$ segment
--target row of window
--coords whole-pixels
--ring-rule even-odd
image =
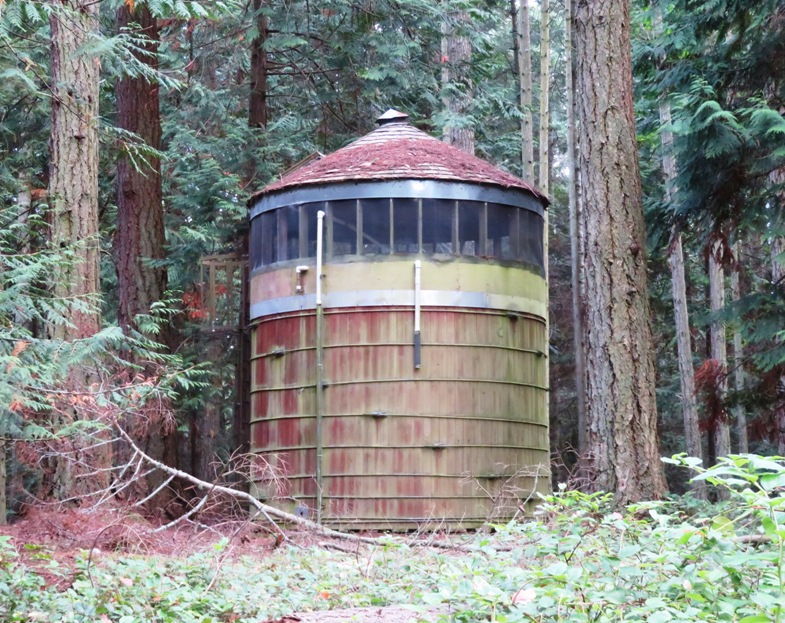
[[[392,199],[367,199],[318,202],[283,207],[263,213],[252,220],[251,228],[251,258],[253,268],[294,260],[316,257],[317,212],[325,211],[324,252],[327,259],[342,256],[387,256],[397,254],[455,255],[521,262],[539,269],[543,269],[543,218],[530,210],[489,202],[431,199],[396,198]]]

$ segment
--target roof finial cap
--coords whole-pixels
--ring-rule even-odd
[[[381,126],[393,123],[405,123],[409,119],[409,115],[391,108],[384,113],[384,114],[377,118],[376,123]]]

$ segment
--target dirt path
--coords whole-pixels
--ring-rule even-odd
[[[424,612],[399,606],[344,609],[298,613],[286,616],[276,620],[267,621],[266,623],[418,623],[423,621],[435,623],[442,614],[450,614],[449,606],[445,604],[431,608]]]

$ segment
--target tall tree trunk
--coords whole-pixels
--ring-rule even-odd
[[[576,9],[577,85],[580,132],[579,167],[583,175],[580,189],[581,223],[585,238],[583,271],[586,287],[587,317],[584,329],[586,338],[588,442],[590,467],[596,489],[614,491],[620,503],[661,497],[666,487],[659,456],[654,361],[647,285],[644,219],[633,106],[629,0],[578,0]]]
[[[571,260],[572,310],[573,328],[573,343],[575,354],[575,368],[576,402],[578,434],[578,454],[580,458],[587,456],[587,424],[585,402],[586,397],[585,386],[585,351],[583,339],[584,305],[582,293],[583,289],[581,263],[581,242],[580,217],[578,199],[578,172],[575,164],[576,144],[576,127],[574,93],[575,89],[573,31],[573,0],[566,0],[565,39],[567,43],[566,60],[567,106],[567,164],[570,176],[568,189],[569,197],[569,209]]]
[[[672,294],[676,332],[685,441],[687,456],[703,459],[703,455],[696,397],[691,343],[682,237],[676,225],[672,229],[668,258],[672,281]],[[672,123],[671,108],[666,96],[661,96],[659,108],[661,129],[662,165],[665,187],[665,199],[668,206],[672,205],[676,192],[676,164],[673,148],[674,137],[671,128]],[[694,481],[691,486],[693,494],[700,499],[706,499],[706,487],[704,481]]]
[[[541,20],[541,41],[540,104],[539,149],[539,188],[547,196],[549,192],[550,169],[549,152],[549,128],[550,122],[549,109],[550,73],[550,15],[549,0],[541,0],[542,15]],[[544,214],[543,237],[544,263],[544,275],[547,283],[550,274],[549,259],[549,212],[547,209]],[[550,335],[550,296],[548,296],[547,307],[549,312],[546,318],[546,335]],[[547,365],[545,374],[546,386],[550,387],[550,365]],[[550,407],[550,413],[559,413],[558,405],[553,403]],[[549,396],[554,400],[556,399],[556,392],[550,392]]]
[[[517,0],[509,0],[509,13],[511,26],[513,58],[513,72],[516,77],[520,77],[520,66],[519,64],[521,56],[520,48],[521,40],[519,33],[518,12],[518,4]]]
[[[534,154],[532,112],[532,104],[533,100],[532,87],[531,42],[529,0],[519,0],[517,33],[519,38],[518,48],[519,56],[518,60],[521,118],[522,150],[522,178],[530,183],[534,183]]]
[[[713,419],[713,431],[715,458],[730,455],[730,431],[725,410],[723,406],[727,392],[727,354],[726,331],[725,323],[716,319],[711,323],[710,336],[710,348],[711,358],[715,361],[718,375],[717,382],[718,402],[720,406]],[[725,308],[725,275],[722,263],[723,244],[721,240],[715,240],[711,245],[708,264],[708,270],[710,297],[710,307],[712,314],[716,314]]]
[[[540,96],[539,109],[540,115],[539,138],[539,188],[547,196],[549,192],[550,168],[549,148],[550,110],[549,100],[550,86],[550,0],[541,0],[541,32],[540,57],[541,61],[540,80]]]
[[[220,374],[216,374],[213,380],[216,387],[212,398],[206,402],[203,408],[198,412],[193,413],[190,424],[191,428],[192,456],[192,469],[191,473],[202,480],[213,481],[217,475],[216,462],[222,439],[222,427],[221,417],[223,404],[222,395],[222,388]],[[221,362],[227,345],[224,333],[219,332],[214,334],[204,334],[207,345],[206,350],[207,361]]]
[[[695,388],[686,288],[686,282],[681,233],[674,227],[672,231],[668,259],[671,270],[672,284],[672,293],[676,331],[685,442],[686,455],[703,459],[703,455]],[[694,481],[691,486],[693,494],[700,499],[706,499],[706,487],[704,481]]]
[[[61,269],[54,280],[56,296],[64,299],[95,298],[99,291],[98,188],[98,132],[99,60],[80,51],[98,29],[98,3],[90,0],[54,0],[50,19],[51,37],[51,82],[52,86],[49,197],[53,208],[51,234],[54,245],[61,248],[74,246],[76,262]],[[70,324],[53,326],[53,337],[61,339],[76,339],[90,336],[99,331],[101,322],[99,312],[95,308],[89,311],[75,310],[71,313]]]
[[[744,391],[744,361],[742,337],[740,324],[736,322],[733,327],[733,352],[734,388],[738,395]],[[746,416],[744,405],[739,402],[734,408],[734,416],[736,424],[738,439],[738,453],[748,453],[749,449]],[[735,267],[730,276],[732,301],[736,304],[741,298],[740,275],[740,266],[741,244],[737,240],[734,246]]]
[[[785,260],[782,255],[785,251],[785,236],[783,236],[783,227],[785,227],[785,167],[780,167],[770,172],[768,180],[773,193],[773,205],[775,213],[774,222],[774,236],[771,240],[771,261],[772,283],[781,292],[785,291]],[[779,364],[779,377],[776,387],[776,399],[774,413],[778,451],[779,456],[785,456],[785,364]],[[770,80],[764,92],[770,106],[775,107],[781,115],[785,115],[785,106],[779,96],[777,80]]]
[[[123,155],[117,163],[117,195],[118,217],[113,250],[119,290],[118,322],[126,331],[135,326],[135,316],[149,312],[153,303],[163,299],[167,286],[167,268],[150,263],[165,258],[165,229],[160,158],[147,155],[145,164],[139,158],[135,164],[128,155]],[[124,76],[115,84],[119,127],[134,133],[150,148],[160,151],[162,134],[159,99],[159,85],[143,77]],[[153,71],[158,69],[159,32],[157,21],[146,4],[137,4],[133,10],[124,2],[116,11],[117,30],[132,28],[135,35],[146,39],[135,56]],[[177,463],[176,437],[166,413],[162,412],[156,421],[152,421],[146,431],[143,446],[152,457],[173,466]],[[174,337],[170,328],[165,326],[156,338],[171,349]],[[147,481],[150,488],[155,490],[161,481],[157,474]],[[157,503],[165,503],[159,497]]]
[[[17,195],[17,223],[22,234],[21,243],[17,247],[17,252],[21,254],[26,254],[31,252],[31,232],[28,224],[30,215],[32,208],[32,192],[24,176],[19,180],[23,188]],[[20,309],[15,314],[15,325],[33,330],[33,323],[25,319],[25,310]]]
[[[118,318],[120,325],[126,329],[133,326],[135,315],[148,313],[153,303],[162,299],[166,289],[167,277],[165,267],[151,265],[150,260],[162,260],[165,256],[165,235],[162,193],[161,167],[159,158],[148,155],[146,164],[137,159],[136,164],[125,154],[117,163],[117,201],[118,211],[117,228],[114,240],[114,257],[118,280],[119,301]],[[116,95],[119,127],[134,133],[151,149],[161,150],[161,123],[159,105],[159,86],[142,77],[123,76],[116,84]],[[145,42],[135,54],[139,60],[155,71],[159,67],[157,58],[159,39],[157,23],[146,4],[139,4],[132,12],[124,2],[117,11],[116,19],[118,30],[133,27],[135,34],[145,37]]]
[[[251,342],[250,338],[249,317],[248,266],[241,268],[241,289],[238,319],[238,338],[235,365],[235,404],[233,417],[231,443],[235,451],[247,452],[250,440],[248,434],[250,411]],[[249,113],[248,117],[249,127],[266,127],[269,121],[267,101],[268,81],[268,63],[267,54],[264,48],[268,33],[268,20],[265,11],[267,4],[266,0],[254,0],[254,17],[257,33],[251,44],[251,86],[248,105]],[[249,258],[249,238],[247,230],[239,241],[240,246],[239,250],[241,257]],[[249,180],[255,179],[258,163],[251,157],[246,164]]]
[[[8,464],[11,459],[10,446],[11,439],[10,417],[0,418],[0,525],[6,525],[7,506],[8,470]],[[32,204],[32,194],[24,175],[19,181],[22,188],[17,195],[17,223],[22,236],[15,250],[18,254],[27,254],[31,251],[28,225],[28,221]],[[13,323],[19,327],[31,328],[24,316],[24,310],[20,310],[15,313]],[[0,263],[0,276],[2,276],[4,264]],[[0,292],[2,289],[2,283],[0,279]]]
[[[98,146],[99,61],[82,50],[98,29],[98,4],[91,0],[53,0],[50,15],[51,47],[51,116],[49,190],[51,213],[51,239],[54,247],[72,252],[73,261],[62,265],[53,277],[55,298],[70,301],[82,300],[91,303],[90,307],[69,307],[66,322],[51,326],[52,338],[71,341],[92,336],[100,330],[101,318],[98,309],[99,281]],[[91,469],[111,466],[111,457],[108,444],[95,451],[84,450],[90,441],[75,435],[72,439],[74,455],[57,455],[51,461],[52,475],[46,486],[54,497],[66,498],[108,485],[108,472],[104,471],[92,478],[80,478],[88,461]],[[68,383],[78,391],[87,386],[94,380],[88,370],[72,370]],[[55,415],[53,424],[57,427],[81,416],[77,411]]]
[[[540,114],[539,137],[539,188],[547,196],[549,192],[550,169],[549,148],[550,111],[549,103],[550,81],[550,0],[541,0],[541,40],[540,57],[541,61],[540,82],[540,95],[539,110]],[[549,273],[549,264],[548,260],[549,248],[549,215],[546,210],[544,217],[544,238],[545,276],[547,281]]]
[[[267,54],[264,46],[267,39],[267,17],[264,12],[265,4],[262,0],[254,0],[253,5],[257,35],[253,40],[251,46],[251,60],[249,114],[249,126],[266,128],[268,121],[267,92],[268,69]]]
[[[785,223],[783,216],[785,212],[785,168],[781,168],[771,172],[769,179],[770,184],[774,187],[779,206],[777,210],[776,226],[777,230],[771,242],[771,269],[773,286],[781,290],[785,289],[785,264],[781,256],[785,251],[785,239],[782,235],[782,228]],[[774,415],[778,450],[778,455],[785,456],[785,369],[780,374],[776,388],[776,398]]]
[[[6,495],[7,479],[7,436],[8,432],[3,425],[0,429],[0,526],[6,525],[7,521],[7,499]]]
[[[471,42],[469,38],[458,31],[470,22],[467,12],[461,11],[447,17],[456,25],[444,25],[442,40],[442,88],[449,89],[443,103],[453,119],[444,128],[444,142],[473,155],[475,150],[474,143],[474,129],[466,122],[465,118],[470,109],[473,97],[473,85],[470,72],[471,66]],[[457,118],[459,123],[453,122]]]

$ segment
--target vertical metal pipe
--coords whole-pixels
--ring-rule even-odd
[[[321,524],[323,488],[322,475],[323,449],[323,414],[324,410],[323,397],[323,328],[324,318],[322,302],[323,239],[324,211],[318,211],[317,217],[316,281],[316,414],[316,485],[317,489],[316,510],[316,522]]]
[[[358,199],[355,206],[356,214],[356,255],[364,255],[363,221],[363,208],[360,200]]]
[[[323,253],[323,231],[325,212],[321,210],[317,212],[317,233],[316,264],[316,287],[315,285],[316,306],[319,307],[322,305],[322,286],[321,281],[322,277]]]
[[[389,240],[390,248],[389,252],[391,255],[395,253],[394,240],[394,205],[393,198],[389,198],[389,229],[390,235]]]
[[[421,369],[421,331],[420,324],[421,302],[421,260],[414,261],[415,281],[415,294],[414,317],[414,365],[415,369]]]
[[[477,252],[477,257],[486,257],[490,255],[488,247],[488,226],[487,219],[488,205],[485,201],[481,209],[480,228],[480,239],[479,244],[480,248]]]
[[[422,199],[418,199],[417,202],[418,209],[417,218],[417,249],[418,253],[422,253],[423,249],[423,203]]]
[[[452,255],[460,255],[460,242],[459,235],[460,231],[459,226],[459,201],[457,200],[453,204],[452,225]]]

